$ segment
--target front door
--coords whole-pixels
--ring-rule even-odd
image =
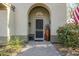
[[[36,33],[35,38],[36,36],[35,40],[44,40],[43,29],[43,19],[36,19]]]

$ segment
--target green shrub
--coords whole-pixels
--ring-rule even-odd
[[[79,25],[73,24],[66,24],[63,26],[58,28],[60,29],[57,30],[57,34],[59,42],[63,44],[64,46],[69,47],[79,47]]]
[[[22,46],[24,45],[24,40],[19,37],[15,37],[15,38],[10,40],[9,44],[12,48],[16,48],[17,49]]]
[[[0,56],[9,56],[11,54],[9,53],[5,52],[7,53],[3,52],[0,52]]]
[[[21,49],[25,44],[23,39],[19,37],[12,37],[9,42],[9,44],[5,47],[1,49],[0,48],[1,52],[0,50],[0,56],[9,56],[13,54],[11,53],[16,53],[20,51],[18,50],[22,50]]]

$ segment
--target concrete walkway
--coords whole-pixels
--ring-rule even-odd
[[[21,52],[21,53],[18,54],[18,56],[59,56],[60,54],[59,53],[54,46],[54,44],[53,46],[50,42],[42,41],[30,41],[27,45]]]

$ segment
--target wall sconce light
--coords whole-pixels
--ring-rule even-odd
[[[29,22],[29,26],[31,26],[31,22]]]

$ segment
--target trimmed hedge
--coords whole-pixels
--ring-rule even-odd
[[[64,46],[69,47],[79,47],[79,25],[74,24],[70,23],[72,24],[66,24],[63,26],[58,28],[57,33],[58,41],[64,45]]]

